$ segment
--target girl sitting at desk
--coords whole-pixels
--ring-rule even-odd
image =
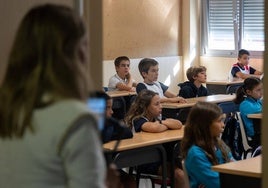
[[[168,129],[179,129],[182,127],[182,123],[178,120],[170,118],[161,117],[162,108],[159,95],[153,91],[149,90],[142,90],[138,95],[135,100],[132,104],[129,111],[126,116],[125,120],[127,124],[130,128],[136,132],[146,131],[147,132],[157,133],[162,132]],[[139,167],[142,173],[155,174],[161,174],[161,168],[160,163],[152,163],[150,164],[142,165]],[[183,171],[177,167],[175,170],[175,187],[180,187],[180,188],[184,187],[183,175]],[[167,153],[171,153],[168,150]],[[170,172],[170,170],[167,171]]]
[[[220,164],[234,160],[228,146],[219,138],[224,129],[224,116],[221,109],[215,104],[206,102],[197,102],[191,109],[187,119],[184,132],[184,136],[182,140],[181,145],[182,156],[185,161],[185,166],[189,177],[190,183],[191,188],[201,187],[210,188],[219,188],[220,186],[219,173],[211,170],[212,165]]]
[[[255,133],[254,129],[253,120],[247,117],[248,114],[259,113],[263,112],[262,111],[262,99],[261,99],[263,95],[263,85],[260,79],[255,77],[249,77],[244,80],[244,84],[240,87],[238,89],[236,93],[236,98],[234,101],[235,103],[240,104],[239,108],[242,120],[243,120],[246,131],[247,136],[253,138],[251,139],[253,140],[248,143],[254,148],[258,147],[260,144],[260,133]]]

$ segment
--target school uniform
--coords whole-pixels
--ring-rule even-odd
[[[220,184],[219,173],[211,169],[212,165],[212,163],[211,163],[206,155],[205,151],[201,148],[198,146],[194,145],[193,144],[188,151],[185,161],[185,166],[189,177],[190,185],[191,188],[196,188],[202,185],[207,188],[220,188]],[[215,153],[219,164],[221,164],[225,163],[222,153],[219,149],[216,149]],[[229,153],[229,158],[231,159],[232,157],[231,153]]]
[[[259,99],[257,100],[251,97],[246,97],[242,102],[239,107],[240,112],[244,125],[246,131],[246,135],[252,139],[252,140],[249,141],[249,145],[254,148],[258,147],[261,143],[260,139],[261,133],[259,132],[255,133],[254,128],[254,126],[260,126],[258,125],[254,125],[252,119],[247,117],[248,114],[259,113],[263,112],[262,111],[262,100]]]
[[[118,74],[116,74],[112,76],[109,80],[108,87],[108,91],[118,90],[116,87],[116,86],[118,83],[122,83],[126,85],[128,84],[128,81],[125,77],[124,79],[120,78]],[[132,81],[135,82],[134,78]]]
[[[237,78],[236,73],[239,72],[246,74],[254,74],[256,70],[257,69],[255,69],[249,65],[243,66],[241,64],[237,63],[235,65],[234,63],[229,74],[229,79],[232,80],[235,78]]]
[[[136,88],[136,92],[138,93],[143,90],[146,89],[153,91],[157,93],[158,93],[159,97],[161,98],[165,97],[164,94],[168,89],[168,86],[167,86],[160,82],[156,81],[156,82],[151,83],[153,84],[143,83],[138,83]]]
[[[186,82],[178,84],[178,85],[180,88],[178,96],[180,96],[184,98],[191,98],[205,96],[209,95],[208,92],[207,88],[202,85],[198,88],[196,86],[193,82],[187,81]]]

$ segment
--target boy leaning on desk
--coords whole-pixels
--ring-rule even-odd
[[[249,65],[249,61],[250,55],[249,51],[248,51],[244,49],[240,49],[238,53],[238,62],[234,64],[233,65],[230,71],[229,76],[229,81],[232,81],[236,79],[245,79],[251,76],[257,77],[259,78],[263,77],[263,73],[262,72],[255,69]]]
[[[118,56],[114,61],[115,68],[116,72],[116,74],[112,76],[109,80],[108,87],[108,91],[116,90],[127,91],[135,91],[136,89],[136,85],[137,85],[135,81],[132,77],[130,73],[130,59],[126,56]]]

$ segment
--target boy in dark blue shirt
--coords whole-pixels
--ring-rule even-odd
[[[178,84],[178,85],[180,88],[180,90],[178,96],[180,96],[184,98],[191,98],[205,96],[209,95],[208,89],[201,84],[206,83],[206,77],[207,79],[206,71],[206,67],[202,66],[192,66],[187,70],[186,75],[189,81],[187,81],[183,83]]]

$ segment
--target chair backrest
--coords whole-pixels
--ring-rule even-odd
[[[236,112],[237,117],[239,124],[242,138],[242,142],[244,150],[244,155],[243,157],[244,159],[247,158],[247,154],[250,153],[252,153],[252,149],[254,149],[249,145],[248,141],[251,139],[247,137],[243,121],[241,117],[241,116],[240,112]]]
[[[234,85],[229,85],[226,90],[226,94],[235,94],[237,89],[243,84],[236,84]]]
[[[239,111],[239,105],[234,103],[233,101],[226,101],[228,102],[223,102],[218,104],[218,106],[222,109],[223,113],[227,114],[232,113]]]
[[[183,159],[182,162],[182,166],[184,173],[185,188],[190,188],[190,183],[189,178],[186,167],[185,168],[185,163]]]

